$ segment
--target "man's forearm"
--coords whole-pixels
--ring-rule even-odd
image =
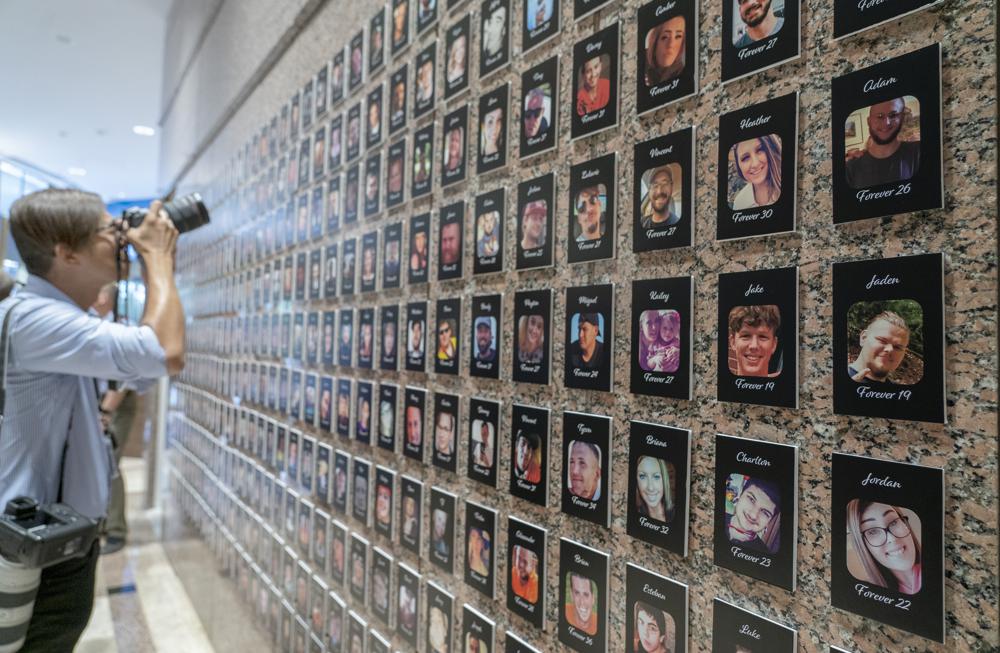
[[[151,327],[165,353],[168,374],[176,374],[184,367],[184,357],[185,324],[183,310],[175,282],[172,256],[154,256],[144,263],[146,267],[146,296],[144,312],[141,323]]]

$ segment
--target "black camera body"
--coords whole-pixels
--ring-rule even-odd
[[[210,219],[209,213],[199,193],[192,193],[171,202],[164,202],[162,208],[168,215],[178,232],[182,234],[191,231],[209,223]],[[122,211],[122,221],[130,227],[138,227],[146,216],[146,210],[138,207],[132,207]]]
[[[44,568],[87,554],[98,535],[98,522],[80,514],[67,505],[58,503],[40,505],[33,499],[22,496],[8,502],[4,514],[0,515],[0,553],[6,560],[31,568]]]

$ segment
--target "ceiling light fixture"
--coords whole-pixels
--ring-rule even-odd
[[[155,133],[155,129],[151,127],[140,125],[136,125],[131,129],[135,134],[143,136],[153,136]]]

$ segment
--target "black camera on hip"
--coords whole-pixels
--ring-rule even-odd
[[[20,564],[28,568],[44,568],[87,554],[98,536],[98,522],[80,514],[67,505],[58,503],[40,505],[33,499],[22,496],[9,500],[4,513],[0,517],[0,555],[8,561]]]
[[[209,223],[210,219],[209,213],[203,202],[199,193],[193,193],[172,201],[164,202],[162,208],[168,215],[178,232],[182,234],[191,231]],[[137,227],[142,223],[147,211],[138,207],[131,207],[122,211],[122,222],[131,227]]]

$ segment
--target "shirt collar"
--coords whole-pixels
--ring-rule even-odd
[[[63,301],[71,304],[76,307],[78,305],[66,294],[47,280],[39,276],[29,274],[28,279],[22,291],[34,294],[41,297]]]

